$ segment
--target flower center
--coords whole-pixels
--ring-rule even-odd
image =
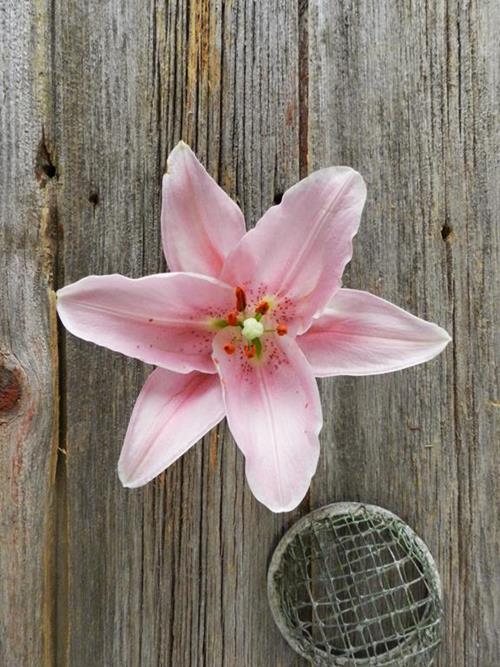
[[[249,341],[260,338],[264,332],[264,325],[254,317],[250,317],[243,321],[242,335]]]
[[[228,312],[225,318],[212,321],[215,329],[223,329],[227,327],[238,327],[241,331],[231,336],[224,346],[224,351],[229,355],[234,354],[244,338],[246,342],[243,346],[243,352],[248,359],[256,358],[260,360],[263,350],[262,336],[274,333],[280,336],[286,335],[288,331],[286,323],[273,321],[271,313],[274,306],[272,297],[261,300],[253,309],[253,315],[248,316],[252,311],[247,306],[246,295],[242,287],[236,287],[235,291],[236,301],[236,308]]]

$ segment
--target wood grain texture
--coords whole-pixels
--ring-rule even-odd
[[[47,12],[44,3],[21,2],[2,4],[0,11],[0,195],[0,607],[0,664],[8,666],[45,664],[53,659],[51,629],[54,611],[54,513],[53,497],[58,440],[58,375],[55,307],[51,294],[56,269],[57,217],[54,202],[54,180],[58,177],[43,133],[49,110],[47,54],[48,35]]]
[[[240,203],[251,225],[272,202],[276,190],[282,191],[298,178],[297,14],[288,2],[237,3],[181,2],[149,3],[146,11],[137,3],[66,3],[56,6],[55,68],[59,73],[56,104],[60,112],[55,141],[60,148],[60,217],[64,230],[64,280],[68,283],[88,274],[116,272],[137,276],[162,270],[159,227],[160,184],[169,151],[181,137],[190,143],[211,172]],[[267,560],[275,541],[294,516],[275,517],[254,500],[245,483],[242,459],[224,426],[214,432],[149,487],[132,492],[121,489],[116,474],[116,463],[131,409],[147,371],[141,365],[66,336],[66,363],[68,603],[64,660],[73,665],[250,665],[293,664],[294,658],[271,621],[265,590]],[[90,202],[91,193],[97,194],[98,203]]]
[[[445,590],[446,624],[439,665],[494,667],[500,656],[499,568],[500,536],[498,518],[500,487],[497,428],[498,394],[494,336],[498,329],[498,223],[499,59],[492,28],[500,19],[498,3],[452,2],[382,3],[375,0],[335,3],[324,0],[310,4],[310,143],[313,169],[330,163],[347,163],[362,171],[368,185],[368,201],[345,284],[373,292],[447,328],[454,340],[443,355],[429,364],[386,376],[338,379],[322,383],[327,427],[323,432],[324,454],[311,491],[315,506],[333,499],[361,500],[385,506],[409,522],[426,541],[437,560]]]
[[[428,543],[438,562],[446,595],[447,622],[439,667],[496,667],[500,653],[500,538],[497,514],[500,480],[495,422],[500,399],[494,360],[495,305],[498,301],[499,127],[498,5],[492,0],[446,0],[396,3],[377,0],[250,0],[88,0],[6,0],[0,11],[1,44],[0,298],[0,540],[0,665],[215,667],[285,667],[303,665],[279,636],[267,607],[265,576],[270,553],[286,528],[311,508],[336,500],[361,500],[383,505],[408,521]],[[116,475],[116,463],[132,406],[149,368],[57,331],[50,289],[92,273],[121,273],[135,277],[165,269],[160,247],[160,186],[168,152],[181,137],[191,144],[216,180],[241,204],[250,227],[281,192],[309,170],[332,164],[349,164],[363,172],[370,194],[345,284],[373,292],[446,327],[455,339],[444,355],[427,365],[388,376],[322,381],[325,420],[320,467],[308,497],[295,513],[275,516],[255,501],[245,483],[243,461],[224,423],[145,489],[122,490]]]

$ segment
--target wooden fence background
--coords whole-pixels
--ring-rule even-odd
[[[151,667],[283,667],[303,665],[282,640],[266,607],[265,576],[269,556],[284,530],[309,509],[340,499],[378,503],[406,519],[428,543],[438,562],[446,598],[446,626],[439,667],[497,667],[500,663],[499,462],[494,421],[500,407],[494,356],[495,308],[498,304],[499,190],[500,4],[492,0],[0,0],[0,568],[0,664],[9,667]],[[190,143],[218,181],[241,205],[251,226],[282,191],[315,167],[347,163],[362,172],[368,184],[368,201],[345,284],[371,291],[446,327],[455,341],[432,363],[392,375],[321,382],[325,415],[320,466],[307,499],[295,513],[275,516],[255,501],[245,484],[242,458],[223,424],[148,487],[131,492],[120,487],[115,466],[132,406],[149,368],[71,337],[57,325],[53,290],[88,274],[118,272],[135,277],[165,269],[160,250],[160,186],[168,152],[180,138]]]

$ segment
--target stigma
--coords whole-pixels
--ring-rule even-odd
[[[264,333],[264,325],[254,317],[251,317],[244,320],[243,323],[242,334],[248,341],[252,341],[261,337]]]

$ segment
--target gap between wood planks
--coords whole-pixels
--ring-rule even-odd
[[[63,229],[58,217],[58,173],[54,151],[48,140],[45,127],[42,127],[41,137],[36,156],[34,173],[40,188],[43,192],[43,203],[40,216],[40,246],[42,254],[42,270],[49,290],[50,345],[52,365],[53,426],[51,453],[51,478],[52,486],[49,498],[44,556],[43,643],[45,665],[67,664],[68,628],[67,623],[68,587],[68,520],[66,478],[67,453],[66,446],[66,384],[65,337],[56,312],[56,290],[64,284],[63,249]]]

